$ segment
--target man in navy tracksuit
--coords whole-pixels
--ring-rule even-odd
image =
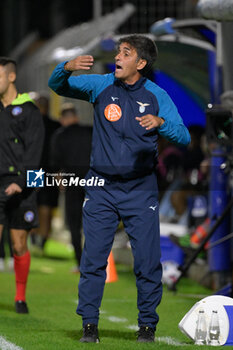
[[[105,186],[96,189],[86,187],[86,195],[83,208],[83,223],[85,238],[85,243],[81,263],[81,273],[79,287],[79,304],[76,312],[82,316],[84,332],[80,342],[99,342],[98,331],[99,308],[101,303],[106,275],[107,259],[111,250],[115,232],[121,218],[129,236],[134,257],[134,268],[138,293],[138,299],[137,303],[139,311],[138,320],[139,329],[137,341],[142,342],[153,342],[155,329],[158,319],[156,308],[160,302],[162,294],[160,254],[160,244],[157,181],[155,171],[157,155],[157,141],[158,133],[175,144],[186,145],[190,142],[190,136],[175,106],[165,91],[160,88],[154,83],[143,76],[151,68],[157,56],[157,49],[155,43],[147,37],[139,35],[130,35],[119,40],[117,54],[115,58],[115,73],[103,75],[83,75],[71,77],[73,71],[90,69],[94,61],[92,56],[79,56],[72,60],[58,64],[49,80],[49,85],[55,92],[64,96],[90,101],[94,107],[94,122],[90,170],[87,177],[97,176],[105,179]]]

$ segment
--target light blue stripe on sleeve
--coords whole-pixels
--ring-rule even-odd
[[[178,145],[185,145],[189,144],[190,140],[190,135],[187,129],[183,123],[181,116],[180,116],[176,107],[172,100],[167,93],[167,92],[154,83],[147,81],[145,87],[154,94],[157,100],[159,107],[159,111],[158,116],[164,119],[165,123],[158,129],[158,133],[170,141]]]
[[[49,80],[48,85],[52,89],[58,94],[63,96],[85,100],[89,102],[94,103],[99,94],[109,85],[113,84],[115,78],[113,73],[109,74],[102,75],[98,74],[84,74],[76,76],[71,76],[71,72],[65,70],[64,66],[66,62],[62,62],[56,66]]]

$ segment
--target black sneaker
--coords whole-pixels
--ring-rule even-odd
[[[28,314],[29,312],[26,302],[20,300],[15,302],[15,307],[16,313],[24,314]]]
[[[87,324],[83,329],[83,336],[80,340],[80,342],[87,343],[98,343],[100,342],[98,334],[98,329],[96,324]]]
[[[137,333],[137,341],[142,343],[147,342],[154,342],[154,330],[151,328],[147,326],[141,326],[138,332]]]

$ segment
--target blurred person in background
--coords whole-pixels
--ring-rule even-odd
[[[181,176],[182,171],[183,153],[183,149],[180,148],[170,143],[165,139],[159,136],[158,143],[158,159],[157,172],[160,194],[160,199],[163,197],[164,193],[171,183],[173,183],[177,178]]]
[[[26,302],[26,288],[30,265],[30,254],[27,244],[27,236],[31,229],[38,226],[38,219],[36,201],[36,193],[34,189],[26,187],[26,169],[37,169],[39,165],[42,149],[44,133],[44,128],[41,115],[39,111],[27,93],[21,94],[18,93],[15,85],[16,75],[16,62],[10,58],[0,57],[0,238],[4,227],[8,227],[10,231],[14,257],[14,267],[16,284],[15,307],[17,313],[28,313],[28,308]]]
[[[167,188],[160,202],[160,220],[166,222],[176,222],[180,224],[188,226],[190,218],[189,215],[189,210],[188,199],[198,194],[202,187],[202,179],[203,177],[200,168],[201,163],[204,159],[204,152],[202,148],[202,142],[201,142],[204,132],[204,128],[198,125],[191,125],[189,129],[191,141],[187,148],[179,151],[182,152],[180,159],[176,161],[177,169],[176,167],[177,173],[173,180]]]
[[[92,131],[92,127],[86,126],[80,124],[78,114],[74,104],[70,103],[65,103],[61,109],[61,113],[60,122],[62,126],[54,134],[52,139],[51,160],[52,168],[67,173],[74,174],[80,178],[85,178],[89,168],[91,148]],[[82,207],[85,193],[83,187],[73,185],[64,188],[65,194],[65,220],[71,234],[72,242],[74,249],[76,261],[76,265],[71,271],[78,274],[80,265],[82,249],[82,238],[81,234],[82,222]]]
[[[37,198],[39,218],[39,228],[32,233],[31,237],[32,243],[38,247],[43,250],[46,242],[50,235],[52,219],[53,215],[53,211],[58,205],[58,201],[59,191],[56,186],[52,187],[48,187],[44,186],[46,187],[39,188]],[[45,130],[45,134],[43,147],[40,166],[45,172],[51,172],[49,163],[51,148],[51,139],[55,131],[61,126],[60,123],[49,116],[49,98],[42,94],[35,93],[34,100],[41,113],[43,120]]]

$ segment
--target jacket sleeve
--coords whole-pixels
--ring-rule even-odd
[[[43,147],[44,137],[44,125],[43,120],[38,108],[31,103],[27,115],[25,123],[24,138],[24,146],[23,163],[21,169],[23,170],[17,180],[17,182],[22,189],[26,186],[26,171],[31,170],[38,169],[40,164],[41,156]]]
[[[159,105],[159,111],[158,116],[165,120],[164,124],[158,128],[158,133],[169,141],[178,145],[185,146],[189,144],[191,139],[190,135],[188,130],[183,123],[183,121],[175,105],[167,93],[163,89],[158,99]]]
[[[67,71],[63,68],[66,62],[64,62],[57,65],[54,70],[48,82],[49,87],[55,92],[60,95],[67,97],[74,98],[87,101],[93,103],[95,102],[96,97],[98,93],[97,89],[101,88],[101,79],[102,81],[101,75],[95,74],[85,74],[77,76],[71,76],[72,72]]]

